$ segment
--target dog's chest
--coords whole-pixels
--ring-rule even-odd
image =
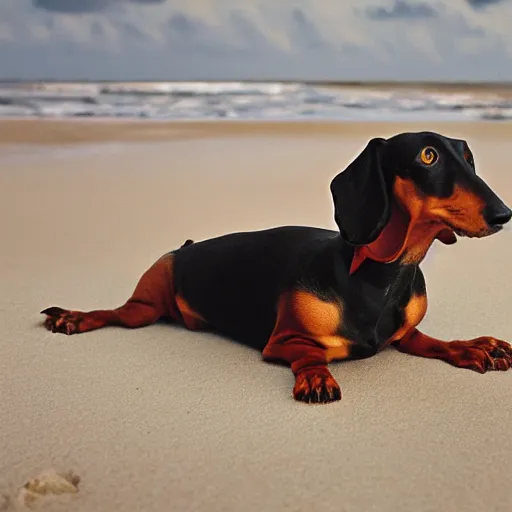
[[[416,267],[408,267],[404,268],[398,268],[376,278],[371,271],[376,269],[369,269],[366,274],[362,274],[356,279],[351,279],[344,298],[344,305],[345,315],[343,324],[340,329],[340,334],[359,344],[369,345],[377,349],[387,343],[408,322],[406,308],[410,303],[414,292],[416,278]],[[413,311],[412,305],[408,310],[411,317]]]

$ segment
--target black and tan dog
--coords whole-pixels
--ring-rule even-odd
[[[371,140],[363,152],[331,182],[336,222],[340,232],[310,227],[282,227],[255,232],[235,233],[196,243],[189,240],[181,247],[161,257],[141,278],[131,298],[118,309],[86,312],[51,307],[41,312],[47,315],[45,325],[50,330],[67,334],[80,333],[110,325],[140,328],[165,317],[193,329],[211,329],[262,350],[264,359],[289,363],[295,376],[294,398],[306,402],[327,402],[341,399],[341,389],[327,368],[329,361],[370,357],[391,343],[404,353],[443,360],[455,366],[483,372],[490,370],[508,370],[512,364],[512,347],[506,342],[486,336],[467,341],[442,342],[416,330],[427,309],[425,283],[419,265],[435,238],[446,244],[456,243],[456,236],[483,237],[497,232],[511,219],[512,212],[475,172],[472,154],[466,142],[429,132],[399,134],[387,140],[380,138]]]

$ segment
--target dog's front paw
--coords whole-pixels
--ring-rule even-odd
[[[59,307],[54,306],[41,311],[41,314],[48,315],[44,323],[44,324],[47,329],[55,333],[63,333],[69,335],[79,332],[79,325],[83,319],[83,315],[76,311],[65,310]]]
[[[484,336],[468,341],[454,341],[449,344],[449,353],[448,362],[458,367],[471,369],[480,373],[494,370],[499,371],[507,371],[512,365],[512,346],[506,342],[492,337]]]
[[[299,372],[296,376],[296,380],[293,392],[294,399],[308,403],[326,403],[341,400],[341,390],[336,381],[327,368],[316,368],[312,369],[305,369]]]

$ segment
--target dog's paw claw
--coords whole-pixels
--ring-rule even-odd
[[[506,342],[490,337],[481,337],[473,340],[465,341],[455,341],[450,344],[451,351],[449,360],[453,365],[464,368],[468,368],[479,373],[485,373],[488,371],[508,371],[512,366],[512,346]]]
[[[297,375],[293,395],[296,400],[308,403],[327,403],[341,400],[341,390],[334,378],[327,369],[312,369],[302,371]]]
[[[44,325],[48,330],[54,333],[62,333],[67,335],[71,335],[79,332],[79,327],[80,323],[83,319],[83,317],[80,313],[63,309],[58,307],[51,307],[40,312],[47,315]]]
[[[61,315],[67,311],[62,308],[54,306],[45,309],[40,312],[40,314],[43,314],[56,317]]]

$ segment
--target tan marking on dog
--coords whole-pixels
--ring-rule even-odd
[[[473,235],[477,235],[482,232],[488,230],[489,228],[483,216],[485,204],[483,200],[473,192],[458,185],[456,185],[451,196],[445,199],[435,198],[428,198],[426,202],[426,208],[430,215],[445,220],[456,228],[467,232]]]
[[[304,327],[308,333],[321,336],[331,336],[335,334],[338,329],[342,319],[342,312],[340,304],[333,302],[325,301],[313,294],[305,291],[298,291],[293,293],[291,299],[291,303],[294,315],[303,328]]]
[[[206,322],[203,317],[192,309],[188,303],[184,298],[180,296],[176,296],[176,303],[183,319],[184,325],[190,330],[198,330],[205,326]]]
[[[409,218],[409,226],[401,253],[404,253],[403,264],[416,264],[422,260],[436,237],[446,226],[445,222],[454,227],[477,237],[488,229],[488,227],[483,217],[484,201],[472,192],[456,184],[452,194],[446,198],[423,196],[412,181],[397,176],[393,188],[394,195],[400,206],[406,211]]]
[[[425,315],[427,310],[427,299],[426,295],[413,295],[404,309],[404,323],[393,335],[388,341],[388,344],[401,339],[421,322]]]
[[[304,291],[297,291],[292,294],[291,301],[292,310],[295,317],[302,328],[315,339],[314,340],[326,349],[326,356],[328,361],[335,359],[343,359],[347,358],[350,352],[350,341],[337,334],[343,319],[343,312],[342,305],[338,302],[332,302],[323,300],[314,294]]]

